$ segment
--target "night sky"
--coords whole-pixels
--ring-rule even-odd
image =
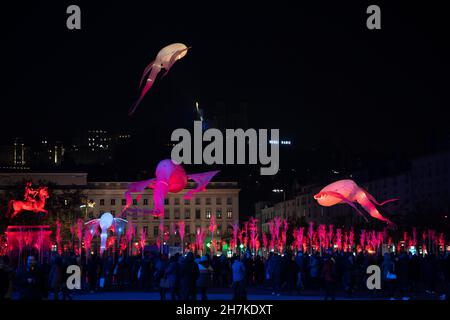
[[[3,120],[0,129],[2,140],[11,141],[12,137],[48,136],[59,139],[71,138],[81,128],[105,128],[112,131],[130,130],[151,149],[155,134],[170,139],[171,130],[178,127],[191,127],[194,118],[193,107],[196,100],[206,111],[218,101],[248,103],[249,126],[256,128],[280,128],[281,135],[292,140],[301,148],[328,148],[346,153],[377,157],[381,154],[387,158],[399,153],[408,156],[428,151],[433,141],[445,139],[448,134],[450,33],[446,11],[435,4],[405,1],[386,2],[344,1],[310,1],[292,6],[279,2],[246,6],[224,2],[220,4],[181,6],[166,1],[123,1],[113,4],[108,1],[43,1],[29,3],[23,2],[5,10],[8,25],[3,42],[3,50],[7,55],[2,68],[7,91],[1,98]],[[165,79],[158,79],[132,118],[127,116],[128,109],[138,96],[138,85],[143,69],[156,55],[160,48],[174,42],[181,42],[192,47],[185,58],[177,62]],[[71,4],[79,4],[82,14],[82,29],[74,32],[66,28],[66,7]],[[382,30],[366,29],[366,7],[371,4],[380,4],[382,15]]]

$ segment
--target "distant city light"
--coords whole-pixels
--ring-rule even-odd
[[[269,143],[272,144],[290,145],[291,145],[291,141],[289,140],[280,140],[282,141],[276,140],[269,140]]]
[[[273,189],[272,192],[277,193],[281,193],[285,191],[282,189]]]

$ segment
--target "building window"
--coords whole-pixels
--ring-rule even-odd
[[[199,197],[195,198],[195,203],[196,205],[200,205],[201,203],[201,198],[197,198]]]
[[[186,205],[190,205],[190,200],[188,199],[184,199],[184,204]]]
[[[144,205],[148,205],[148,199],[143,199],[143,203]]]
[[[137,205],[137,199],[133,199],[132,203],[133,205]]]
[[[126,199],[122,199],[121,202],[122,205],[126,205]]]
[[[206,219],[210,219],[211,217],[211,210],[210,209],[206,209],[205,213],[205,217]]]
[[[221,205],[222,203],[221,199],[222,200],[220,197],[217,197],[216,200],[216,205]]]
[[[114,206],[115,204],[115,199],[111,199],[110,202],[110,204]]]
[[[206,205],[211,205],[211,198],[206,198]]]
[[[190,233],[190,225],[186,225],[185,228],[185,234],[189,235]]]
[[[174,200],[174,204],[177,205],[181,204],[180,203],[180,199],[179,198],[175,198]]]
[[[133,212],[132,215],[132,219],[135,220],[139,217],[138,216],[137,212]]]
[[[201,210],[200,209],[196,209],[195,214],[195,218],[197,219],[201,219]]]
[[[232,205],[232,198],[231,197],[227,197],[227,205]]]
[[[102,205],[103,206],[105,202],[104,199],[100,199],[100,205]]]
[[[232,209],[228,208],[230,209],[227,209],[227,219],[232,219],[233,215],[233,213]]]
[[[176,219],[180,219],[180,212],[179,208],[175,208],[174,213],[174,218]]]
[[[185,209],[184,218],[186,219],[190,219],[190,214],[191,210],[189,209]]]
[[[144,226],[143,229],[144,234],[145,232],[146,237],[148,237],[148,226]]]
[[[164,215],[164,219],[169,219],[170,217],[170,210],[166,209],[168,210],[165,210]]]
[[[216,212],[216,219],[222,219],[222,211],[219,207]]]
[[[159,226],[158,228],[158,226],[154,226],[154,227],[153,231],[154,229],[153,233],[156,238],[158,235]]]
[[[164,205],[168,205],[169,204],[169,200],[170,199],[166,198],[164,200]]]

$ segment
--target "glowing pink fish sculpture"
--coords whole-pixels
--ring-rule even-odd
[[[345,203],[349,205],[357,211],[362,216],[367,220],[364,214],[358,209],[354,203],[356,202],[369,213],[369,215],[376,219],[386,222],[389,227],[395,227],[395,224],[388,219],[382,216],[375,206],[375,205],[382,206],[387,203],[399,200],[397,199],[390,199],[380,203],[371,195],[367,191],[360,187],[352,180],[339,180],[325,187],[318,193],[314,197],[320,205],[327,207],[341,203]]]
[[[145,95],[148,91],[153,85],[155,81],[157,76],[162,69],[165,69],[166,71],[163,76],[164,77],[169,71],[175,63],[186,55],[189,48],[185,45],[181,43],[174,43],[163,48],[159,51],[154,61],[151,62],[145,69],[142,76],[140,83],[140,87],[142,87],[145,78],[147,77],[146,82],[137,101],[135,103],[131,108],[129,112],[130,117],[133,114],[137,107],[140,103]]]
[[[138,193],[137,201],[139,201],[145,189],[150,188],[154,189],[153,195],[154,203],[154,209],[151,211],[153,216],[160,216],[164,215],[164,200],[167,196],[169,192],[173,193],[177,193],[181,191],[186,187],[188,180],[192,180],[197,183],[196,188],[190,190],[182,197],[185,199],[191,199],[193,194],[203,191],[206,191],[206,186],[210,181],[219,171],[213,171],[196,174],[187,174],[182,166],[173,162],[172,160],[168,159],[159,162],[156,169],[156,178],[137,182],[129,184],[128,189],[125,193],[126,203],[122,213],[132,204],[132,193]]]

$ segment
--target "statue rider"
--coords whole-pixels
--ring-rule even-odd
[[[27,182],[26,184],[24,198],[25,201],[35,202],[36,201],[36,197],[38,193],[38,191],[37,190],[32,188],[32,184],[31,182]]]

